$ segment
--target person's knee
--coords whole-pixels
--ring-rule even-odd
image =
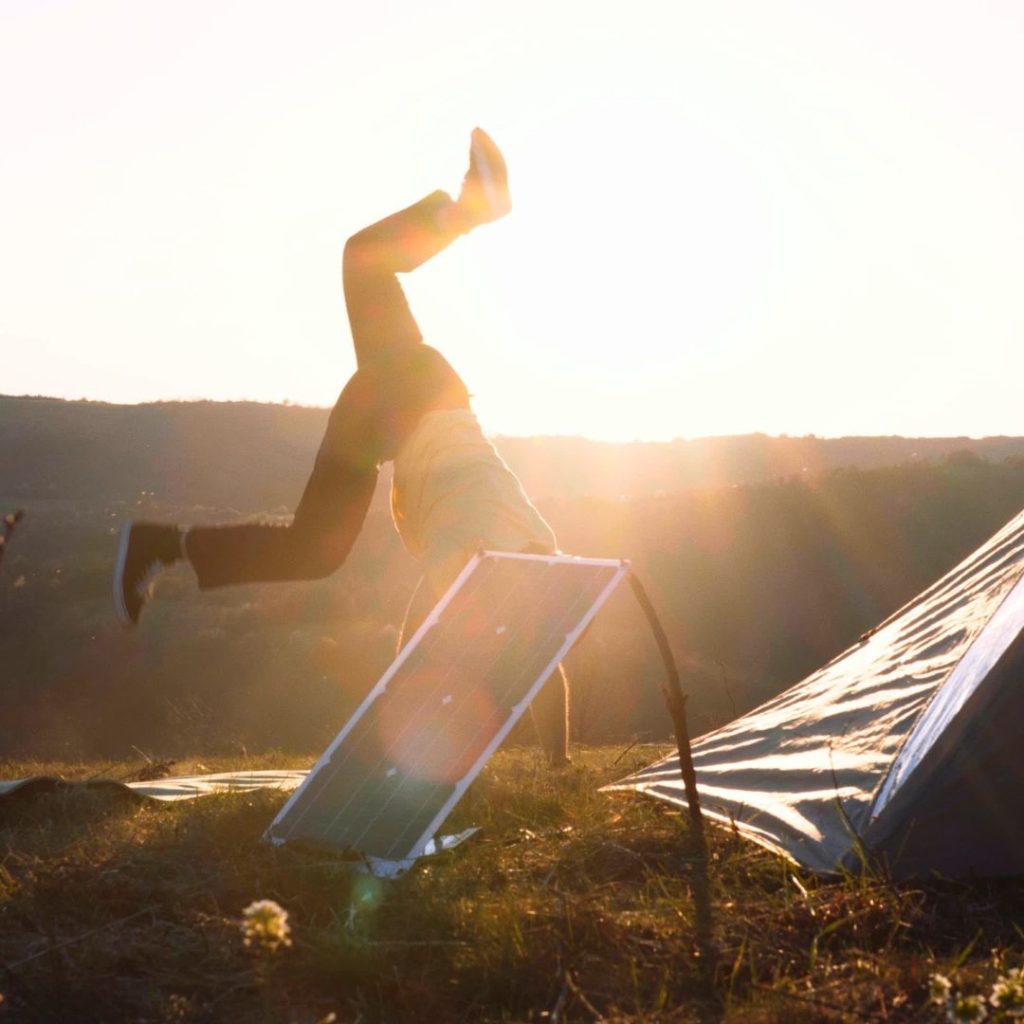
[[[345,561],[351,546],[347,541],[322,532],[305,530],[293,525],[290,529],[293,551],[292,563],[296,571],[296,578],[307,580],[323,579],[331,575],[339,569]]]
[[[378,247],[374,245],[368,229],[364,229],[348,238],[343,248],[342,259],[342,265],[343,277],[347,279],[371,269],[374,265],[375,259],[374,252]]]
[[[304,557],[297,562],[297,578],[309,581],[327,578],[339,569],[344,562],[345,557],[331,552],[317,550],[305,552]]]

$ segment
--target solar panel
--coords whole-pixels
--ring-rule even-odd
[[[293,842],[354,850],[376,861],[405,861],[421,855],[441,823],[627,571],[629,564],[618,560],[483,552],[474,556],[271,824],[266,837],[274,843]]]

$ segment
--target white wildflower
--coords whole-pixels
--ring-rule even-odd
[[[989,1000],[991,1006],[1005,1017],[1010,1018],[1019,1018],[1024,1016],[1024,981],[1019,970],[1014,970],[1005,975],[999,977],[992,988]]]
[[[280,946],[291,946],[290,929],[288,922],[288,913],[274,900],[265,899],[254,901],[243,910],[242,928],[244,945],[271,952],[276,951]]]
[[[986,1019],[987,1011],[982,997],[975,995],[966,995],[958,993],[951,998],[947,1005],[947,1019],[954,1024],[978,1024]]]
[[[948,977],[937,973],[932,975],[929,980],[929,1001],[934,1004],[939,1005],[945,1004],[950,997],[952,985]]]

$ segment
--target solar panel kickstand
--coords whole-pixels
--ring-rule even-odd
[[[687,695],[682,690],[677,667],[666,635],[651,601],[639,579],[630,570],[628,580],[651,628],[666,671],[666,681],[662,688],[663,696],[673,723],[679,759],[680,771],[683,780],[694,838],[702,855],[706,850],[704,826],[691,750],[686,712]]]
[[[409,871],[421,858],[452,850],[481,830],[480,826],[473,826],[458,833],[432,837],[426,844],[421,854],[406,859],[392,860],[365,855],[357,864],[359,870],[379,878],[397,878]]]

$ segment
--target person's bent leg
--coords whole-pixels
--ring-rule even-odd
[[[435,191],[418,202],[359,231],[346,242],[342,263],[343,289],[359,368],[364,368],[396,351],[422,342],[422,337],[396,275],[413,271],[470,229],[504,215],[510,208],[506,168],[499,150],[484,132],[476,128],[472,137],[469,168],[459,196],[455,201],[444,191]]]
[[[175,525],[133,522],[124,527],[114,573],[114,600],[118,617],[127,625],[135,625],[150,594],[152,578],[163,568],[184,557],[193,566],[201,589],[240,583],[311,579],[327,576],[342,564],[358,535],[373,496],[378,474],[377,383],[357,373],[347,384],[329,418],[328,427],[305,489],[290,525],[255,523],[193,527],[185,532]]]
[[[309,481],[300,506],[289,525],[254,523],[192,527],[184,536],[183,553],[195,571],[200,590],[240,583],[319,579],[330,575],[342,565],[359,533],[375,489],[377,473],[341,466],[318,464]]]
[[[568,679],[563,666],[559,664],[554,671],[545,681],[531,703],[530,713],[539,742],[550,766],[556,768],[569,765],[570,701]],[[429,573],[422,577],[407,605],[396,648],[396,655],[402,650],[422,624],[433,607],[454,579],[454,573],[450,571],[432,579]],[[459,572],[474,553],[467,549],[462,559],[455,558],[452,563]],[[526,546],[526,553],[549,553],[548,549],[538,544]]]
[[[359,372],[348,381],[332,411],[311,473],[290,525],[250,524],[191,528],[185,537],[184,550],[202,589],[235,583],[322,578],[339,568],[357,538],[372,499],[378,475],[379,449],[378,425],[380,398],[376,382]]]
[[[530,705],[531,717],[542,749],[550,766],[556,768],[571,764],[569,753],[569,691],[568,680],[563,666],[559,664],[540,689]],[[402,650],[422,624],[438,598],[428,583],[425,575],[420,581],[408,603],[396,647],[396,655]]]
[[[423,339],[396,274],[413,269],[448,245],[457,235],[441,231],[439,219],[452,201],[444,192],[436,192],[417,203],[358,232],[346,241],[342,261],[342,283],[358,367],[366,369],[386,353],[421,343]]]
[[[558,665],[555,671],[548,677],[531,704],[531,714],[541,746],[551,767],[559,767],[569,764],[569,692],[568,681],[562,665]]]

